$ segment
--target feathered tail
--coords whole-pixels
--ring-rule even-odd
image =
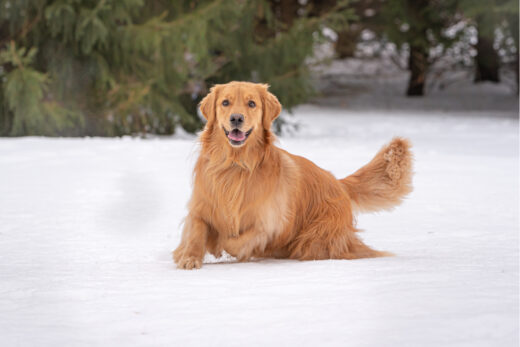
[[[410,148],[411,146],[408,140],[401,138],[394,138],[390,143],[382,148],[370,162],[351,175],[341,180],[351,199],[353,207],[356,211],[363,212],[372,212],[380,210],[389,210],[398,205],[402,202],[403,198],[413,190],[412,183],[412,162],[413,158]]]

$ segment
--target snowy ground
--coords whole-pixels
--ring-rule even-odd
[[[303,125],[298,133],[281,138],[279,146],[307,157],[341,177],[366,163],[394,134],[411,138],[416,158],[415,192],[395,212],[359,216],[364,240],[375,248],[394,252],[396,257],[348,261],[316,261],[264,260],[238,264],[229,259],[216,263],[210,258],[200,271],[177,271],[169,254],[179,241],[181,223],[190,191],[190,171],[197,154],[194,138],[156,139],[59,139],[29,138],[0,140],[0,333],[2,346],[176,346],[199,345],[243,346],[279,345],[284,346],[517,346],[519,341],[518,146],[518,115],[515,111],[475,112],[450,112],[349,111],[313,106],[298,107],[295,116]]]

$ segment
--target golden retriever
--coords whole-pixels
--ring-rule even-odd
[[[241,261],[256,257],[270,257],[306,260],[331,259],[351,259],[383,256],[390,254],[371,249],[356,236],[354,212],[367,212],[394,208],[412,189],[412,158],[409,141],[398,137],[382,148],[368,164],[346,178],[338,179],[305,158],[291,154],[273,144],[275,138],[270,129],[273,121],[280,113],[281,105],[275,96],[268,91],[268,85],[245,82],[232,82],[227,84],[214,86],[200,104],[200,111],[208,121],[200,136],[201,152],[194,169],[194,186],[180,244],[173,254],[174,262],[182,269],[200,268],[206,251],[218,257],[224,250]]]

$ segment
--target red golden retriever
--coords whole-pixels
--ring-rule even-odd
[[[275,96],[268,91],[268,85],[245,82],[232,82],[227,84],[214,86],[206,97],[201,101],[200,110],[208,122],[200,136],[201,152],[194,169],[194,187],[180,245],[172,254],[177,267],[184,269],[200,268],[206,251],[218,257],[224,250],[241,261],[254,257],[270,257],[306,260],[329,259],[352,259],[384,256],[390,254],[371,249],[357,237],[354,213],[390,209],[399,204],[412,189],[412,158],[409,141],[398,137],[382,148],[368,164],[346,178],[338,179],[305,158],[291,154],[273,144],[275,138],[270,129],[273,121],[280,113],[281,105]]]

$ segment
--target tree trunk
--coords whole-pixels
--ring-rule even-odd
[[[356,50],[359,37],[361,31],[359,26],[352,25],[346,30],[338,32],[338,37],[335,46],[335,51],[338,57],[341,59],[353,57]]]
[[[298,10],[300,7],[298,0],[280,0],[279,4],[277,9],[275,9],[275,13],[282,22],[287,25],[286,30],[292,26],[293,22],[298,16]]]
[[[489,81],[497,83],[500,82],[499,73],[499,57],[493,46],[494,37],[492,27],[485,31],[482,21],[477,19],[478,41],[476,45],[477,54],[475,58],[475,64],[476,66],[474,82],[478,82]]]
[[[426,78],[426,74],[428,66],[428,53],[426,49],[419,46],[415,46],[411,45],[410,48],[409,64],[408,68],[410,71],[410,78],[406,95],[409,96],[424,96],[424,87]]]

